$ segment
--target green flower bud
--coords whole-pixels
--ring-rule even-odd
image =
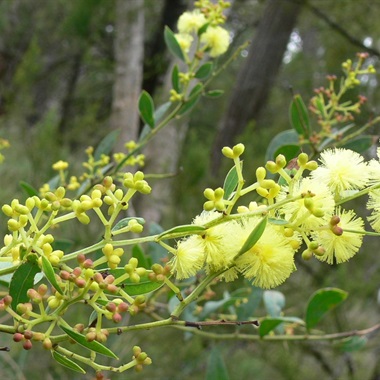
[[[277,164],[273,161],[268,161],[265,166],[266,169],[273,174],[277,173],[277,172],[279,168]]]
[[[275,163],[276,161],[276,165],[280,168],[284,168],[286,166],[287,162],[285,156],[281,154],[279,154],[276,158]]]
[[[6,204],[2,206],[2,210],[5,215],[9,217],[11,217],[13,214],[13,210],[11,206]]]
[[[240,143],[236,145],[232,148],[233,152],[234,158],[236,158],[243,154],[244,150],[245,150],[245,146],[241,143]]]
[[[214,194],[214,190],[213,190],[210,188],[206,188],[203,193],[205,197],[206,198],[210,200],[213,200],[215,198]]]
[[[298,157],[297,162],[300,167],[304,167],[307,163],[309,158],[307,154],[305,153],[300,153]]]
[[[257,180],[259,183],[263,180],[265,179],[266,175],[266,171],[264,167],[258,167],[256,170],[256,176]]]
[[[222,154],[226,157],[232,159],[234,158],[234,154],[232,149],[229,147],[223,147],[222,150]]]
[[[305,166],[306,169],[312,171],[317,169],[318,167],[318,163],[315,161],[309,161]]]

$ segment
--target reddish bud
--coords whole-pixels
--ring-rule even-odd
[[[24,340],[23,347],[25,350],[30,350],[32,347],[32,342],[30,340],[26,340],[25,342]]]

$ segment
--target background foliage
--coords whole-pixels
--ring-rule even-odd
[[[96,145],[110,130],[115,67],[114,41],[116,0],[88,0],[47,2],[42,0],[4,0],[0,5],[0,135],[10,140],[12,147],[6,151],[6,160],[1,168],[1,204],[8,202],[11,198],[24,196],[18,184],[22,179],[38,187],[53,175],[51,164],[59,159],[67,159],[80,170],[79,163],[85,159],[84,149],[89,145]],[[247,146],[246,156],[251,157],[256,165],[263,165],[265,148],[274,134],[289,128],[288,109],[292,96],[291,87],[306,99],[313,95],[313,89],[322,85],[326,74],[340,74],[340,62],[370,47],[371,61],[378,68],[380,33],[377,21],[380,15],[380,4],[371,0],[334,2],[326,0],[315,0],[302,3],[302,11],[291,36],[279,71],[267,101],[257,116],[251,118],[239,140]],[[204,378],[207,366],[218,355],[205,355],[209,350],[222,353],[231,378],[249,378],[256,372],[260,378],[297,379],[331,378],[376,379],[380,374],[378,363],[379,338],[374,337],[362,350],[352,352],[324,343],[278,343],[233,341],[219,343],[185,335],[173,328],[128,335],[130,341],[150,342],[166,355],[159,355],[160,363],[146,369],[143,375],[146,379],[171,379]],[[376,259],[377,245],[368,237],[364,248],[355,260],[327,271],[323,263],[297,263],[306,270],[296,272],[279,290],[287,295],[285,309],[287,315],[303,315],[306,302],[312,293],[320,287],[333,286],[346,290],[349,294],[347,301],[325,319],[321,326],[327,331],[362,329],[378,322],[378,276],[380,265]],[[165,228],[176,223],[188,223],[201,209],[203,188],[220,182],[220,174],[209,170],[210,157],[218,126],[222,123],[240,66],[245,62],[247,50],[212,84],[225,92],[224,97],[203,100],[189,116],[186,136],[175,172],[174,191],[160,221]],[[148,1],[144,2],[145,24],[143,32],[145,46],[143,87],[159,98],[166,82],[165,69],[170,62],[166,52],[154,47],[156,35],[163,35],[161,25],[173,22],[163,10],[167,4],[181,12],[188,4],[184,1]],[[52,363],[47,352],[27,352],[16,348],[11,354],[1,353],[1,378],[28,379],[41,378],[41,362],[46,360],[51,366],[44,373],[44,379],[66,379],[73,376]],[[233,33],[235,46],[254,36],[268,1],[236,0],[230,10],[228,27]],[[359,90],[370,99],[365,110],[358,118],[364,122],[380,112],[378,83],[375,76],[364,80],[366,86]],[[70,231],[77,244],[97,235],[95,228],[86,236]],[[114,337],[111,341],[112,350],[122,349],[124,338]],[[0,214],[0,230],[6,231],[4,217]],[[260,304],[257,312],[265,315],[264,305]],[[219,285],[218,292],[223,295],[224,288]],[[140,375],[129,373],[131,380]]]

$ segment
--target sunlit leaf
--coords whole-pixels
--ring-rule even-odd
[[[24,303],[29,302],[29,298],[27,294],[28,289],[33,288],[34,283],[34,279],[35,275],[41,271],[35,259],[23,263],[16,269],[10,282],[9,289],[9,293],[12,298],[12,301],[11,305],[13,310],[16,311],[16,308],[19,303]]]
[[[44,256],[42,256],[42,269],[46,277],[50,283],[59,293],[63,295],[63,292],[59,284],[58,284],[54,270],[49,260]]]
[[[238,184],[238,177],[237,173],[236,168],[234,165],[229,171],[226,176],[223,186],[224,194],[225,199],[230,199],[231,194],[234,192]],[[241,168],[243,164],[243,162],[242,161],[241,164]]]
[[[84,374],[86,373],[86,371],[76,363],[70,359],[69,359],[65,356],[54,350],[51,351],[52,355],[52,356],[57,362],[65,367],[77,372]]]
[[[184,61],[184,56],[181,48],[174,34],[168,26],[166,26],[164,32],[164,39],[167,46],[170,52],[175,56],[181,60]]]
[[[105,356],[113,358],[118,359],[118,358],[112,351],[102,344],[95,340],[90,342],[86,340],[86,337],[78,332],[72,329],[67,328],[61,325],[59,327],[72,339],[79,344],[88,349],[92,351],[96,352]]]
[[[348,293],[340,289],[334,288],[323,288],[325,289],[320,289],[313,294],[308,302],[306,311],[306,315],[305,319],[307,328],[309,330],[318,324],[319,322],[326,313],[337,306],[344,301],[348,297]]]
[[[171,235],[184,235],[182,236],[188,235],[201,233],[207,229],[205,227],[191,224],[192,225],[183,225],[175,227],[165,231],[159,235],[158,239],[161,240],[170,236]]]
[[[155,125],[154,114],[154,105],[153,100],[149,93],[144,90],[143,90],[139,98],[138,105],[139,112],[142,119],[149,127],[153,129]]]

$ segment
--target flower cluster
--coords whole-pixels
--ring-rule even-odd
[[[303,244],[307,247],[302,251],[302,258],[307,259],[314,257],[329,264],[346,262],[357,253],[362,243],[362,239],[365,233],[363,219],[357,216],[353,210],[346,210],[341,206],[344,202],[362,194],[369,193],[368,209],[373,210],[369,220],[375,231],[380,231],[380,160],[365,161],[363,157],[354,151],[336,148],[324,151],[321,156],[319,165],[314,161],[310,161],[304,152],[297,157],[296,170],[291,176],[284,156],[279,155],[276,160],[267,162],[266,168],[274,174],[278,173],[281,177],[278,183],[266,178],[266,170],[262,167],[257,169],[256,174],[257,182],[243,188],[244,180],[237,183],[235,192],[225,199],[223,189],[206,189],[205,195],[208,200],[204,205],[205,211],[193,220],[193,224],[205,227],[204,231],[179,241],[171,261],[172,269],[178,279],[183,279],[194,275],[203,268],[207,273],[219,273],[227,281],[234,280],[240,274],[252,281],[254,285],[264,288],[273,288],[284,282],[295,269],[294,256]],[[262,203],[251,202],[248,206],[238,206],[238,214],[230,214],[231,207],[239,197],[251,191],[256,191],[263,199]],[[232,152],[231,148],[224,148],[227,157],[234,159],[235,167],[239,178],[241,166],[238,158],[228,153]],[[254,233],[257,240],[252,240]],[[265,228],[261,228],[266,220]]]
[[[180,17],[177,24],[178,32],[175,36],[183,52],[188,55],[193,42],[196,40],[196,51],[195,56],[202,57],[204,52],[208,52],[211,57],[216,57],[221,55],[227,51],[230,41],[230,37],[228,31],[219,25],[224,23],[225,19],[223,15],[223,10],[229,6],[229,3],[222,1],[215,4],[208,0],[204,1],[200,1],[195,4],[197,9],[183,13]]]

